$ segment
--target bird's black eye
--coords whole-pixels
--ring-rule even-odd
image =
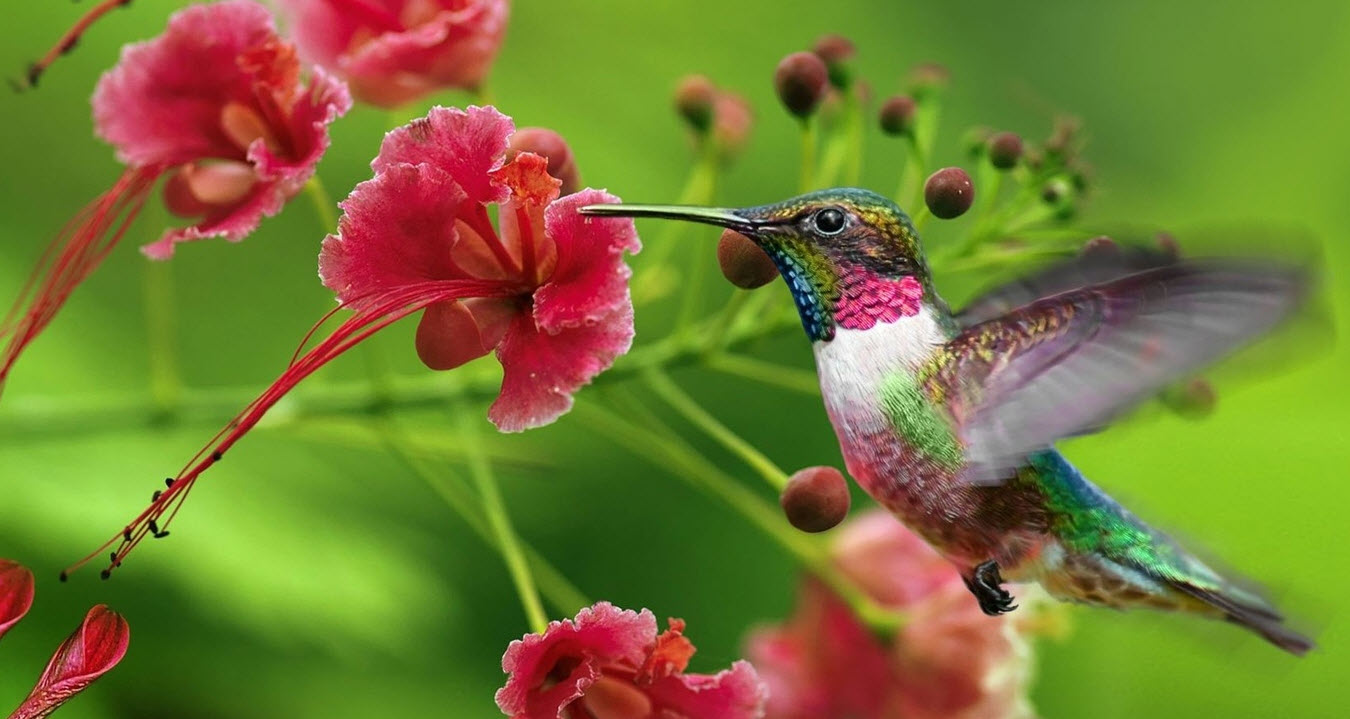
[[[836,208],[827,208],[817,212],[813,217],[813,223],[816,230],[823,235],[835,235],[843,231],[846,223],[846,218],[843,212]]]

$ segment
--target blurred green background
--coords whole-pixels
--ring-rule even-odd
[[[0,407],[0,553],[38,572],[38,598],[30,617],[0,643],[0,704],[18,704],[51,652],[93,602],[108,602],[132,623],[131,651],[121,666],[62,712],[62,717],[407,716],[493,717],[501,651],[527,629],[501,561],[423,483],[382,452],[302,439],[294,422],[256,431],[207,475],[169,540],[144,547],[111,582],[99,583],[96,568],[58,585],[57,570],[114,532],[222,423],[218,416],[105,423],[60,420],[76,404],[123,396],[146,399],[149,378],[139,245],[157,236],[165,215],[156,208],[78,293],[16,369]],[[984,124],[1042,137],[1058,111],[1084,119],[1096,188],[1087,223],[1125,220],[1173,229],[1185,244],[1188,229],[1285,227],[1324,241],[1327,284],[1341,333],[1346,329],[1350,171],[1350,6],[1341,0],[1301,3],[822,3],[577,0],[518,4],[490,86],[496,103],[520,124],[553,126],[571,141],[585,180],[636,202],[674,200],[689,166],[689,147],[669,102],[678,77],[698,71],[752,99],[759,115],[751,144],[718,191],[721,204],[757,204],[793,194],[798,153],[795,126],[776,106],[769,78],[779,58],[832,30],[856,40],[860,72],[882,97],[898,90],[907,67],[931,59],[952,69],[939,161],[959,162],[956,138],[969,125]],[[1146,518],[1191,539],[1262,583],[1322,646],[1298,661],[1231,627],[1171,616],[1075,608],[1068,639],[1042,642],[1034,701],[1046,717],[1341,716],[1350,697],[1345,534],[1350,433],[1345,406],[1350,357],[1343,343],[1276,375],[1222,388],[1218,412],[1201,423],[1161,415],[1065,445],[1071,460]],[[517,528],[590,596],[685,619],[700,651],[692,669],[710,671],[734,659],[747,628],[788,614],[799,570],[776,546],[730,511],[566,417],[546,430],[494,440],[492,447],[540,463],[501,470]],[[180,369],[190,388],[262,388],[278,373],[303,332],[333,300],[314,277],[321,226],[302,200],[237,247],[217,240],[182,246],[172,264]],[[1,93],[0,300],[7,303],[51,234],[120,172],[108,148],[91,137],[88,95],[122,43],[158,34],[176,1],[140,0],[101,23],[28,94]],[[787,468],[841,462],[819,400],[693,368],[675,377],[726,422]],[[337,124],[319,175],[337,197],[365,177],[389,115],[360,106]],[[11,3],[0,68],[15,76],[74,20],[82,5]],[[885,142],[870,125],[865,184],[888,193],[896,184],[897,144]],[[374,343],[400,373],[418,374],[409,327],[397,327]],[[808,346],[795,335],[755,348],[760,357],[809,369]],[[312,386],[363,377],[361,358],[348,356],[310,381]],[[409,427],[452,429],[450,407],[396,416]],[[659,334],[664,308],[639,313],[639,344]],[[712,458],[769,498],[746,468],[705,444]],[[684,256],[713,265],[710,251]]]

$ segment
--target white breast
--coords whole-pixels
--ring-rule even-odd
[[[923,306],[918,313],[889,323],[879,323],[866,331],[837,328],[834,338],[829,341],[815,341],[813,345],[823,395],[832,416],[847,406],[850,415],[864,407],[877,410],[881,385],[887,376],[896,370],[914,371],[932,356],[936,349],[946,342],[946,338],[929,308]]]

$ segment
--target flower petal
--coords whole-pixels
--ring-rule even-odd
[[[497,356],[503,367],[503,380],[500,394],[489,410],[489,418],[502,432],[516,432],[549,424],[570,409],[573,403],[572,394],[606,369],[631,346],[633,334],[633,314],[630,306],[588,325],[564,329],[552,334],[540,331],[534,318],[527,315],[518,316],[498,346]]]
[[[763,717],[768,696],[767,686],[760,679],[753,666],[745,661],[735,661],[730,668],[713,675],[682,674],[669,676],[654,683],[645,689],[658,712],[657,716],[686,717],[690,719],[756,719]]]
[[[159,240],[141,248],[144,253],[155,260],[171,257],[176,243],[212,237],[223,237],[230,241],[240,241],[255,230],[263,218],[276,215],[289,200],[301,191],[314,172],[317,164],[329,145],[328,125],[350,108],[351,101],[344,84],[319,70],[316,74],[308,91],[292,108],[290,119],[291,154],[277,154],[263,138],[254,139],[248,150],[247,159],[258,179],[247,195],[234,204],[215,208],[198,224],[165,232]]]
[[[520,304],[513,299],[477,298],[468,300],[439,303],[426,308],[416,330],[415,345],[419,359],[429,368],[435,370],[449,370],[488,354],[499,342],[518,310]]]
[[[833,546],[834,560],[842,571],[881,604],[904,608],[951,587],[965,588],[957,570],[922,539],[884,510],[872,510],[861,514],[841,528]]]
[[[14,561],[0,558],[0,638],[25,615],[31,606],[34,595],[34,578],[30,570]]]
[[[504,0],[471,0],[454,9],[444,9],[423,22],[400,32],[386,32],[365,43],[341,59],[340,66],[359,97],[365,101],[386,108],[397,107],[442,88],[477,89],[487,74],[503,38],[508,14],[508,3]]]
[[[129,629],[126,620],[102,604],[91,609],[80,626],[57,650],[31,693],[10,719],[31,719],[47,716],[63,703],[115,666],[125,654],[129,641]]]
[[[557,264],[547,282],[535,293],[534,315],[538,326],[546,332],[555,333],[566,328],[593,326],[617,315],[632,316],[628,285],[631,271],[623,260],[623,252],[637,253],[641,247],[632,219],[584,217],[577,211],[583,205],[619,202],[618,198],[600,190],[586,189],[552,202],[545,211],[546,233],[556,244]]]
[[[426,118],[419,118],[386,134],[377,157],[371,163],[372,169],[379,174],[395,164],[428,164],[447,174],[463,191],[463,202],[480,204],[500,202],[506,199],[507,189],[490,178],[489,173],[502,165],[509,137],[514,129],[513,121],[493,107],[470,107],[466,110],[438,107],[431,108]]]
[[[341,206],[344,212],[337,235],[331,235],[324,240],[319,262],[319,274],[324,284],[335,292],[341,301],[349,304],[378,291],[430,280],[461,278],[465,276],[451,260],[451,250],[458,240],[456,215],[465,195],[448,174],[429,165],[398,164],[387,167],[372,179],[358,184]]]
[[[177,165],[202,157],[241,157],[242,151],[225,133],[220,123],[222,108],[231,101],[245,100],[252,96],[251,77],[240,70],[236,59],[247,49],[277,39],[268,9],[250,0],[227,0],[215,3],[190,6],[171,15],[166,32],[152,40],[126,46],[117,65],[101,77],[92,100],[97,134],[116,147],[119,161],[134,166]]]
[[[656,638],[657,628],[655,617],[648,611],[621,610],[607,602],[599,602],[591,607],[582,609],[574,619],[551,622],[544,634],[531,634],[511,643],[502,659],[502,670],[510,675],[505,685],[495,695],[500,710],[515,719],[557,719],[566,705],[581,697],[589,686],[599,677],[604,666],[619,663],[637,667]]]

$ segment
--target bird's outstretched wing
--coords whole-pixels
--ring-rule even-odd
[[[1194,372],[1267,332],[1292,312],[1306,292],[1306,275],[1297,269],[1245,262],[1212,260],[1178,262],[1037,299],[1001,316],[966,326],[923,371],[921,378],[931,396],[945,400],[965,450],[965,476],[972,482],[998,482],[1010,476],[1029,454],[1059,439],[1093,431],[1146,399],[1177,378]]]

